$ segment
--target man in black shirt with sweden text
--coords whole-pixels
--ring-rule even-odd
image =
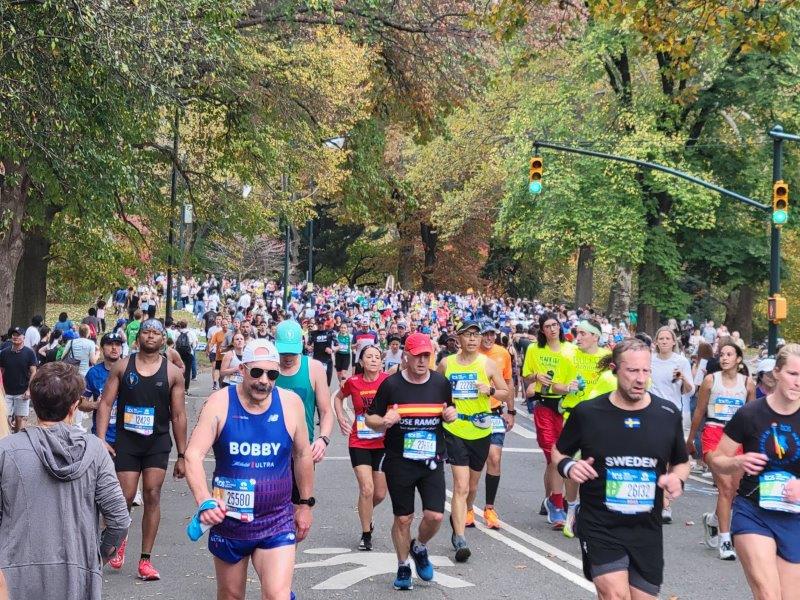
[[[577,535],[580,539],[585,577],[595,583],[599,599],[622,598],[645,600],[657,598],[663,578],[663,543],[661,514],[664,498],[672,500],[680,496],[689,471],[680,413],[674,405],[647,392],[646,388],[650,373],[651,355],[649,347],[638,339],[629,339],[615,346],[612,356],[611,369],[618,379],[618,390],[578,404],[568,419],[553,451],[553,460],[562,476],[580,484],[580,507],[577,519]]]

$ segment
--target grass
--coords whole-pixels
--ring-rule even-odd
[[[88,313],[89,304],[85,303],[48,303],[46,307],[45,323],[52,327],[53,324],[58,321],[58,317],[61,312],[66,312],[69,318],[75,323],[79,323]],[[184,319],[191,324],[195,323],[193,314],[185,310],[173,310],[173,317],[176,321]],[[116,317],[113,313],[113,306],[106,309],[106,323],[108,328],[112,328]],[[161,318],[165,317],[165,306],[160,306],[156,316]]]

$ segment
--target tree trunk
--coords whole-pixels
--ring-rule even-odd
[[[301,253],[300,242],[301,242],[299,233],[297,229],[294,225],[291,225],[290,230],[290,282],[296,282],[301,281],[305,278],[299,272],[299,264]]]
[[[397,280],[400,289],[409,290],[414,287],[413,276],[413,267],[414,241],[416,234],[413,228],[416,222],[411,219],[397,223],[398,237],[398,257]]]
[[[24,249],[22,257],[18,264],[14,289],[14,301],[12,313],[12,324],[21,326],[29,324],[32,316],[37,315],[45,316],[47,289],[47,275],[49,264],[50,239],[42,229],[38,228],[26,233],[24,240]]]
[[[2,158],[2,164],[4,176],[0,178],[0,234],[0,331],[6,332],[11,324],[17,268],[24,252],[24,237],[22,226],[26,211],[31,183],[26,167]]]
[[[748,344],[752,342],[752,316],[755,297],[755,290],[748,284],[744,284],[739,288],[731,292],[726,303],[726,315],[724,323],[730,332],[739,331],[741,338]]]
[[[606,313],[612,321],[616,322],[627,319],[630,310],[632,290],[632,280],[633,272],[629,265],[622,263],[618,263],[615,267],[615,276],[610,291],[608,307]]]
[[[424,264],[422,272],[422,290],[428,292],[435,291],[434,272],[437,258],[436,254],[437,250],[438,233],[436,227],[424,222],[420,222],[420,232],[424,250]]]
[[[646,333],[653,337],[660,324],[660,314],[653,305],[643,303],[639,303],[638,308],[638,318],[637,331]]]
[[[575,304],[576,308],[585,306],[591,304],[593,300],[593,273],[594,249],[588,245],[584,245],[579,248],[577,270],[577,276],[575,294]]]

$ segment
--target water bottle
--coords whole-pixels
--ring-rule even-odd
[[[543,395],[551,395],[552,389],[552,382],[551,385],[547,386],[548,387],[543,390]],[[546,373],[546,375],[551,379],[551,381],[554,376],[554,371],[549,369]]]
[[[578,391],[584,391],[586,387],[586,381],[581,375],[577,375],[576,379],[578,383]]]
[[[200,514],[206,510],[217,508],[219,505],[217,501],[213,499],[208,499],[201,504],[187,526],[187,534],[191,541],[197,541],[212,526],[204,524],[200,521]]]

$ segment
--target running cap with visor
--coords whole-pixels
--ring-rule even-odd
[[[757,368],[757,373],[765,373],[772,372],[776,365],[776,360],[773,358],[764,358],[758,363]]]
[[[412,333],[406,340],[404,350],[415,356],[425,353],[433,353],[433,347],[430,339],[428,335],[421,333]]]
[[[264,339],[260,339],[249,342],[245,347],[242,354],[241,364],[245,364],[262,361],[275,362],[279,362],[280,358],[276,347],[269,341]]]
[[[480,332],[481,330],[481,325],[477,321],[473,320],[465,320],[459,327],[457,331],[458,335],[465,333],[470,329],[474,329]]]
[[[294,320],[285,320],[278,324],[276,331],[276,336],[275,345],[278,353],[283,354],[301,354],[303,349],[303,344],[302,340],[303,334],[300,325]]]
[[[482,323],[481,328],[481,334],[489,333],[498,331],[493,322],[487,320]]]
[[[101,347],[105,345],[112,344],[116,343],[121,345],[124,343],[123,336],[115,332],[110,332],[103,335],[100,341],[100,345]]]

